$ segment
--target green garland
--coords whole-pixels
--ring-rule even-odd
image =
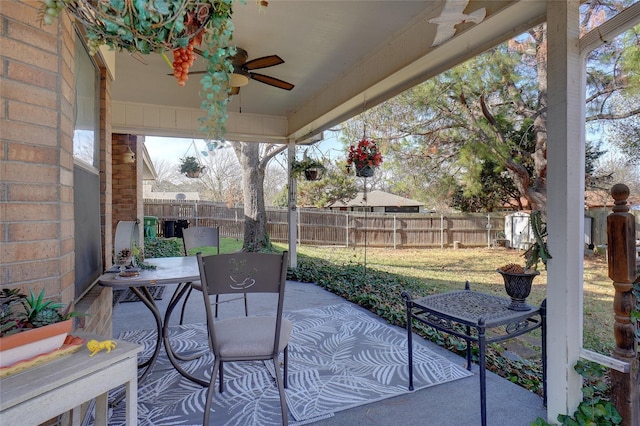
[[[205,30],[203,55],[208,62],[207,72],[201,80],[202,88],[200,93],[202,101],[201,108],[208,114],[200,119],[201,129],[209,139],[222,139],[225,133],[230,75],[233,71],[233,65],[229,59],[236,51],[230,44],[234,26],[231,21],[233,0],[43,0],[39,15],[41,23],[51,25],[62,10],[67,10],[85,29],[88,46],[91,54],[95,53],[102,44],[113,50],[144,54],[153,52],[162,53],[187,46],[190,39]]]

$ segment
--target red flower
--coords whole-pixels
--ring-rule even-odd
[[[353,165],[357,168],[362,168],[366,166],[377,167],[382,163],[383,159],[381,154],[375,142],[371,140],[363,139],[355,146],[350,146],[347,158],[347,167],[349,171],[351,165]]]

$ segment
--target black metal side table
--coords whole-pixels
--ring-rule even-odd
[[[412,324],[414,320],[465,340],[467,345],[466,355],[467,369],[471,371],[471,342],[477,342],[479,355],[480,397],[482,426],[486,426],[486,344],[504,341],[541,327],[542,334],[543,391],[546,405],[546,351],[545,347],[546,329],[546,311],[545,302],[539,307],[532,307],[527,311],[516,311],[508,309],[510,298],[497,296],[470,290],[467,282],[466,289],[433,295],[413,300],[408,292],[403,292],[402,296],[406,303],[407,323],[409,379],[409,389],[413,391],[413,361]],[[493,331],[487,336],[489,330]]]

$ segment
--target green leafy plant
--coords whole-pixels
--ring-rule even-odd
[[[298,177],[304,175],[306,176],[308,171],[312,170],[316,170],[320,178],[325,170],[326,170],[325,166],[317,160],[304,156],[302,160],[299,161],[295,160],[292,162],[291,175],[294,177]],[[310,179],[307,177],[308,180],[313,180],[315,179]]]
[[[144,245],[145,249],[145,256],[148,258],[177,257],[184,255],[184,250],[182,240],[177,238],[164,239],[158,238],[154,240],[145,239]]]
[[[553,258],[549,253],[546,240],[548,234],[546,222],[542,219],[542,211],[536,210],[530,214],[530,222],[535,241],[533,243],[525,252],[523,255],[526,260],[526,269],[532,269],[537,270],[539,262],[543,263],[546,269],[548,259]]]
[[[201,109],[207,113],[206,117],[200,118],[201,129],[210,139],[223,139],[227,114],[226,110],[229,94],[229,76],[234,70],[230,59],[235,52],[230,42],[234,28],[231,19],[234,0],[158,0],[153,2],[143,1],[107,0],[96,1],[90,0],[42,0],[39,14],[41,22],[50,25],[64,8],[84,27],[90,53],[94,54],[102,44],[114,50],[145,54],[156,52],[165,55],[165,51],[173,51],[177,49],[185,49],[203,36],[204,43],[201,53],[207,62],[207,72],[201,80],[202,89],[200,93],[202,101]]]
[[[65,307],[62,303],[56,302],[52,300],[44,300],[45,292],[43,289],[37,296],[31,289],[27,297],[18,290],[3,290],[2,297],[2,336],[5,336],[18,333],[29,329],[42,327],[60,322],[83,315],[76,312],[70,312],[70,306]],[[18,303],[22,306],[22,312],[14,308]]]
[[[602,396],[608,388],[608,384],[604,378],[607,368],[594,362],[580,360],[574,367],[575,371],[583,377],[585,381],[585,385],[582,390],[583,394],[583,401],[579,404],[577,409],[573,416],[560,414],[557,419],[561,426],[580,426],[584,425],[591,426],[607,426],[620,424],[623,420],[616,408],[610,401],[605,400]],[[553,424],[548,423],[543,419],[537,417],[536,421],[531,423],[531,426],[552,426]]]
[[[139,267],[144,270],[155,270],[157,267],[154,265],[149,264],[144,261],[145,258],[143,249],[135,244],[134,243],[132,248],[133,256],[135,260],[135,264]]]
[[[205,170],[205,166],[201,166],[196,157],[190,156],[185,157],[181,158],[180,169],[179,167],[180,173],[184,174],[190,177],[198,175]]]

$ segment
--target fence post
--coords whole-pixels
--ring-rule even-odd
[[[442,250],[444,247],[444,217],[442,213],[441,215],[440,228],[441,237],[440,246]]]
[[[346,213],[346,247],[349,247],[349,215],[350,214]]]
[[[397,217],[394,213],[393,220],[393,245],[394,251],[396,248],[396,241],[397,223]]]
[[[630,373],[624,373],[611,369],[612,402],[616,407],[623,419],[622,426],[637,426],[640,422],[640,374],[638,370],[639,363],[635,335],[635,325],[631,320],[630,314],[635,306],[635,299],[632,291],[636,268],[635,237],[635,218],[629,211],[627,200],[630,192],[628,187],[623,184],[615,184],[610,192],[615,201],[611,213],[607,218],[607,241],[608,275],[613,281],[615,292],[613,305],[614,313],[614,331],[616,346],[613,351],[613,357],[631,364]]]
[[[487,232],[487,248],[490,248],[491,246],[491,231],[492,227],[491,222],[491,215],[489,214],[487,214],[487,226],[486,224]]]

